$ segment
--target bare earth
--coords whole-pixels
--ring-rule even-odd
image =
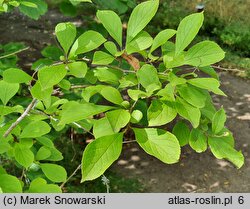
[[[146,192],[250,192],[250,82],[226,73],[220,73],[220,78],[222,82],[222,88],[229,97],[214,97],[217,107],[223,105],[227,112],[228,116],[227,127],[233,132],[236,139],[236,148],[242,150],[245,157],[245,164],[239,171],[228,162],[223,160],[218,160],[213,156],[209,150],[201,154],[197,154],[188,147],[183,149],[181,158],[179,164],[167,165],[148,155],[139,147],[135,144],[124,145],[124,149],[122,155],[118,161],[110,168],[123,176],[130,178],[137,178],[146,188]],[[58,22],[68,21],[70,20],[53,11],[37,22],[24,17],[16,13],[9,15],[4,15],[0,16],[0,44],[16,41],[22,41],[31,48],[26,52],[20,54],[22,67],[28,69],[32,63],[41,56],[39,51],[45,46],[50,43],[55,43],[52,33],[55,26]],[[80,17],[73,20],[82,25]]]

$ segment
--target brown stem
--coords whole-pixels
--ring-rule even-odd
[[[76,174],[79,169],[81,169],[81,164],[79,165],[78,166],[73,172],[66,180],[66,181],[61,184],[60,188],[63,188],[68,181]]]
[[[123,144],[125,144],[137,142],[136,140],[131,140],[127,141],[123,141]]]
[[[109,65],[95,65],[93,64],[90,66],[95,67],[106,67],[114,69],[119,70],[124,73],[136,73],[133,71],[129,70],[125,70],[117,66]]]
[[[234,68],[236,69],[225,68],[220,66],[212,65],[212,67],[216,69],[225,71],[238,72],[242,72],[244,71]]]
[[[81,88],[79,89],[84,88],[91,86],[92,85],[73,85],[69,88],[72,89],[78,89]]]
[[[29,49],[29,47],[28,47],[21,49],[12,53],[6,55],[0,56],[0,59],[3,59],[17,54],[18,53],[22,52]]]
[[[35,105],[37,101],[37,99],[33,99],[31,103],[30,103],[26,109],[18,119],[12,124],[4,134],[3,136],[4,138],[8,137],[8,136],[13,129],[24,119]]]

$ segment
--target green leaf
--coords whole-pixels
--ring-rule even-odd
[[[189,143],[192,148],[193,149],[197,152],[200,153],[206,151],[207,147],[207,138],[204,134],[200,129],[192,129],[191,134],[190,132]]]
[[[34,159],[34,155],[33,153],[28,147],[21,144],[15,144],[14,151],[15,160],[21,165],[26,168],[27,168],[33,163]]]
[[[172,132],[177,138],[179,140],[180,146],[184,146],[188,144],[189,140],[190,132],[189,128],[186,124],[186,123],[182,121],[178,121],[175,125]]]
[[[182,99],[178,97],[177,96],[176,103],[176,109],[179,115],[186,119],[190,121],[193,127],[196,128],[199,126],[200,122],[201,113],[199,109],[199,108],[194,107],[186,102]]]
[[[180,157],[180,146],[178,141],[174,135],[169,132],[160,129],[148,128],[142,129],[134,128],[133,130],[135,134],[136,139],[139,144],[145,151],[147,153],[157,158],[163,162],[168,164],[172,164],[178,162]]]
[[[53,184],[47,184],[46,180],[39,177],[35,179],[31,182],[28,192],[29,193],[62,193],[62,192],[61,188],[57,185]]]
[[[53,182],[55,182],[57,183],[66,181],[67,176],[67,172],[66,171],[62,166],[54,164],[44,163],[42,164],[40,164],[42,170],[46,177]]]
[[[69,57],[70,58],[74,57],[76,55],[85,53],[93,50],[97,48],[107,40],[99,33],[91,30],[88,31],[84,33],[76,40],[71,49]]]
[[[19,84],[14,83],[16,84],[9,83],[3,80],[1,80],[0,83],[0,98],[3,104],[6,105],[11,98],[18,92],[19,88]]]
[[[77,8],[69,2],[64,2],[64,1],[60,3],[59,6],[60,12],[65,16],[73,17],[77,16]]]
[[[199,67],[199,71],[200,70],[209,75],[213,78],[217,79],[218,81],[219,79],[219,78],[215,70],[213,70],[215,69],[209,66],[205,66],[207,67]]]
[[[37,137],[36,140],[41,144],[47,147],[52,148],[54,147],[53,141],[52,140],[48,138],[43,136],[44,137]]]
[[[204,17],[203,13],[194,13],[196,14],[192,14],[184,18],[180,23],[177,30],[176,39],[176,47],[175,54],[178,55],[188,46],[197,34],[202,25],[204,18]]]
[[[11,147],[9,143],[5,141],[1,140],[0,141],[0,154],[6,153]]]
[[[39,59],[35,62],[33,63],[31,69],[34,70],[41,69],[43,67],[48,66],[53,64],[53,60],[52,60],[48,58],[42,58],[40,59]]]
[[[37,5],[31,2],[26,1],[22,1],[19,3],[28,7],[35,8],[39,7]]]
[[[111,135],[115,133],[107,117],[105,117],[100,119],[99,119],[94,122],[93,129],[93,133],[95,138],[99,138],[104,136]]]
[[[216,94],[226,96],[223,91],[222,91],[219,89],[220,83],[219,81],[213,78],[195,78],[193,79],[189,79],[187,82],[197,87],[211,91]]]
[[[127,54],[131,54],[133,53],[142,51],[148,48],[152,45],[153,40],[151,36],[146,32],[145,31],[141,31],[135,38],[128,43],[126,44],[126,48]]]
[[[47,58],[51,59],[55,61],[57,61],[61,58],[59,57],[64,55],[63,54],[62,50],[55,46],[51,45],[50,45],[46,47],[41,51],[41,53],[42,55]]]
[[[130,2],[127,2],[127,0],[123,1],[125,0],[120,1],[122,0],[103,1],[105,0],[94,0],[94,4],[95,2],[98,6],[99,7],[106,9],[110,9],[115,11],[120,14],[124,14],[128,9],[128,5],[126,5]],[[129,0],[130,1],[132,0]],[[135,2],[134,3],[135,5]]]
[[[175,56],[174,52],[168,52],[170,53],[165,53],[167,54],[163,56],[163,60],[164,64],[166,67],[166,68],[170,69],[176,67],[178,67],[184,65],[184,55],[183,53],[176,55]]]
[[[39,81],[37,81],[33,87],[32,87],[30,91],[32,96],[37,99],[43,101],[46,107],[49,107],[51,104],[51,95],[53,91],[53,87],[48,88],[44,89],[42,89],[42,87]]]
[[[159,80],[156,68],[154,66],[147,64],[146,64],[142,66],[136,73],[139,82],[148,92],[152,92],[153,91],[161,88],[161,84]]]
[[[159,0],[150,0],[152,1],[147,1],[140,4],[136,6],[132,12],[128,22],[127,31],[127,44],[138,34],[142,31],[154,16],[156,14],[159,4]]]
[[[214,115],[212,119],[212,131],[214,134],[218,134],[224,127],[224,125],[226,121],[226,114],[224,109],[222,107],[221,109],[217,111]]]
[[[150,53],[151,53],[157,49],[159,47],[163,45],[172,37],[176,34],[176,30],[168,29],[166,29],[162,31],[157,34],[153,41],[152,45],[150,49]]]
[[[109,106],[95,105],[90,103],[82,104],[79,103],[74,101],[72,101],[62,105],[62,111],[60,112],[61,118],[59,125],[68,124],[70,123],[79,121],[95,115],[106,111],[111,109],[114,108]]]
[[[128,92],[129,97],[133,99],[135,101],[136,101],[140,98],[146,98],[152,95],[151,94],[149,91],[149,93],[139,90],[134,90],[130,89],[126,92]]]
[[[5,10],[5,12],[7,12],[8,6],[6,3],[4,5],[3,2],[5,0],[0,0],[0,4],[4,6],[0,6],[1,8],[1,10],[0,8],[1,12]],[[17,7],[20,5],[20,2],[15,1],[11,1],[7,3],[12,6]]]
[[[51,45],[47,46],[44,48],[43,49],[41,52],[41,54],[45,57],[53,60],[56,61],[60,60],[60,56],[63,56],[63,54],[62,50],[55,46]]]
[[[63,156],[61,152],[55,148],[50,148],[51,155],[47,158],[46,157],[46,161],[61,161],[63,158]]]
[[[0,105],[0,116],[2,116],[10,114],[15,112],[18,113],[23,113],[24,109],[22,106],[18,105],[12,107],[6,106],[4,106]]]
[[[45,113],[49,114],[53,114],[54,113],[58,110],[58,107],[68,102],[68,99],[64,99],[54,98],[53,96],[53,100],[54,100],[52,105],[48,108],[45,110]],[[55,119],[54,121],[56,122]],[[68,83],[68,80],[67,81]]]
[[[110,111],[106,113],[106,116],[108,120],[111,125],[112,128],[115,133],[119,132],[121,128],[125,127],[129,122],[130,120],[130,113],[127,111],[123,109],[120,109],[116,110]]]
[[[243,154],[239,151],[235,150],[229,142],[230,140],[226,137],[221,138],[213,137],[209,137],[208,139],[208,143],[210,147],[211,151],[216,158],[221,159],[225,158],[226,159],[233,163],[237,168],[241,168],[243,166],[244,162],[244,158]]]
[[[172,86],[182,85],[186,83],[188,81],[184,78],[176,76],[173,72],[170,72],[169,74],[169,78],[168,79]]]
[[[175,53],[175,43],[171,42],[172,41],[168,41],[163,45],[161,46],[161,50],[163,55],[165,55],[171,53],[174,55]]]
[[[133,109],[136,110],[137,110],[141,111],[143,116],[141,120],[140,121],[139,125],[146,126],[148,126],[147,112],[148,108],[147,100],[145,99],[139,99],[136,103]]]
[[[185,60],[185,64],[194,66],[198,67],[202,67],[210,65],[220,61],[225,57],[225,53],[219,46],[219,45],[214,42],[210,41],[204,41],[195,45],[186,52],[184,60]]]
[[[119,88],[122,89],[128,87],[134,86],[138,84],[137,76],[133,73],[125,75],[119,80],[120,83]]]
[[[93,59],[92,64],[99,65],[106,65],[112,63],[114,61],[114,57],[111,55],[107,53],[100,51],[96,51],[94,54],[94,55]]]
[[[214,115],[216,112],[216,110],[214,106],[210,95],[209,98],[208,96],[205,104],[205,105],[201,110],[202,115],[209,119],[211,122]]]
[[[175,101],[174,90],[174,86],[173,88],[172,84],[168,83],[170,84],[168,84],[162,89],[158,91],[156,95],[159,96],[163,97],[162,98],[162,99],[170,101]]]
[[[42,121],[34,121],[25,126],[20,136],[20,138],[34,138],[42,136],[50,132],[51,128],[50,127],[46,122]]]
[[[118,85],[119,84],[119,80],[122,78],[123,74],[124,73],[120,71],[115,69],[111,69],[106,67],[99,67],[95,69],[94,74],[98,79],[99,81],[107,83],[112,84]]]
[[[55,28],[55,33],[57,38],[65,53],[66,54],[68,54],[68,52],[76,37],[76,33],[77,33],[75,25],[69,22],[65,23],[59,23]]]
[[[105,42],[104,45],[105,49],[111,54],[114,56],[116,56],[117,52],[118,54],[117,47],[113,42],[109,41],[107,42]]]
[[[116,88],[109,86],[104,86],[100,92],[101,95],[107,100],[115,104],[120,105],[123,101],[123,100],[120,93]]]
[[[214,138],[220,138],[220,140],[224,141],[224,142],[229,144],[229,145],[233,147],[235,146],[235,142],[232,132],[231,132],[226,128],[224,127],[218,135],[220,136],[214,136]]]
[[[122,46],[122,23],[120,18],[115,12],[108,10],[104,10],[102,11],[98,10],[96,16],[97,14],[97,17],[103,25],[105,28],[114,39],[118,43],[121,48]]]
[[[66,76],[67,72],[67,71],[64,64],[63,65],[59,65],[44,67],[38,71],[38,78],[40,82],[42,89],[43,90],[50,88],[57,84]]]
[[[20,4],[19,9],[22,13],[33,19],[38,20],[40,16],[46,13],[48,7],[45,1],[41,0],[26,0],[26,5],[22,4]],[[36,7],[30,7],[31,4],[36,5]],[[29,3],[30,3],[28,7],[27,4]]]
[[[91,84],[95,84],[96,86],[97,79],[94,75],[94,70],[90,70],[92,71],[88,71],[85,77],[86,81],[90,83]]]
[[[0,167],[0,175],[3,174],[7,174],[6,170],[1,166]]]
[[[28,75],[28,74],[21,70],[16,68],[10,68],[6,70],[3,73],[3,77],[4,81],[5,81],[9,83],[26,83],[32,80],[32,77]]]
[[[37,163],[33,163],[29,166],[28,171],[35,172],[40,170],[40,165]]]
[[[91,97],[96,94],[100,92],[103,87],[103,85],[93,85],[95,86],[90,86],[83,89],[81,96],[83,97],[84,101],[89,102]]]
[[[201,108],[205,106],[205,103],[207,98],[207,94],[206,94],[200,89],[190,85],[182,85],[178,87],[178,92],[182,98],[192,105],[196,107]]]
[[[131,121],[132,123],[136,123],[140,122],[140,121],[143,117],[143,113],[139,110],[134,110],[131,114]]]
[[[38,151],[35,157],[37,161],[44,160],[51,156],[51,152],[50,149],[44,146],[42,146]]]
[[[82,2],[87,2],[92,3],[92,1],[90,0],[69,0],[72,4],[76,6],[77,5]]]
[[[81,182],[92,180],[97,178],[104,173],[111,164],[116,160],[117,160],[120,155],[122,148],[123,133],[118,133],[112,135],[106,136],[96,139],[92,142],[88,144],[83,153],[82,162],[82,178]]]
[[[22,191],[22,187],[20,181],[14,176],[6,174],[0,174],[0,189],[1,189],[3,193],[21,193]]]
[[[0,12],[8,12],[8,6],[9,8],[8,4],[2,2],[0,5]],[[17,2],[17,5],[15,6],[17,6],[21,5]],[[11,1],[9,4],[11,5]],[[3,1],[4,0],[2,0],[2,1]]]
[[[22,138],[19,140],[19,144],[26,147],[27,148],[32,148],[33,144],[33,139],[27,138]]]
[[[166,124],[170,122],[176,117],[177,113],[175,109],[171,103],[169,102],[165,102],[158,100],[153,100],[148,110],[148,120],[149,126],[160,126]]]
[[[76,77],[77,78],[84,78],[87,72],[88,68],[87,64],[84,62],[72,62],[74,63],[70,63],[67,65],[69,69],[68,75],[71,75]]]
[[[63,79],[63,81],[62,79],[58,85],[61,89],[68,90],[70,90],[71,86],[71,84],[69,80],[65,79]]]

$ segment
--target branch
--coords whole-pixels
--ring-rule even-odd
[[[225,71],[238,72],[243,72],[243,70],[241,70],[234,68],[236,69],[225,68],[220,66],[212,65],[211,66],[216,69]]]
[[[127,141],[124,141],[121,143],[125,144],[137,142],[136,140],[131,140]]]
[[[6,55],[0,56],[0,59],[3,59],[17,54],[18,53],[22,52],[29,49],[29,47],[28,47],[21,49],[12,53]]]
[[[66,181],[61,184],[60,188],[62,189],[65,185],[77,172],[77,171],[81,169],[81,164],[79,165],[78,166],[73,172],[66,180]]]
[[[125,70],[117,66],[109,65],[101,65],[91,64],[92,67],[106,67],[114,69],[119,70],[122,72],[127,73],[136,73],[136,72],[129,70]]]
[[[73,85],[69,88],[71,89],[75,89],[84,88],[91,86],[92,85]]]
[[[31,103],[30,103],[26,109],[18,119],[12,124],[4,134],[3,136],[4,138],[8,137],[8,136],[13,129],[24,119],[35,105],[37,101],[37,99],[33,99]]]
[[[83,130],[93,136],[93,134],[89,131],[83,127],[79,124],[75,122],[72,122],[72,124]]]

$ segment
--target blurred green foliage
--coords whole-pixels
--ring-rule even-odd
[[[250,7],[250,1],[248,0],[243,1],[237,0],[226,0],[228,1],[220,0],[221,1],[216,0],[212,1],[204,1],[204,5],[205,7],[204,12],[205,14],[204,25],[199,35],[208,36],[217,40],[216,41],[232,50],[235,50],[239,52],[244,56],[250,56],[250,23],[249,21],[250,17],[249,13]],[[176,28],[180,20],[187,15],[192,13],[196,11],[197,0],[186,1],[180,0],[165,0],[161,2],[161,6],[159,7],[159,11],[151,24],[152,30],[156,28],[158,31],[161,28]]]
[[[205,15],[204,24],[197,38],[206,39],[212,39],[219,43],[227,52],[223,65],[227,67],[246,69],[250,69],[250,12],[250,0],[205,0],[201,1],[193,0],[186,1],[180,0],[162,0],[158,12],[149,26],[148,26],[152,33],[156,33],[165,28],[177,28],[179,21],[187,15],[196,12],[196,7],[199,1],[204,3],[204,13]]]

